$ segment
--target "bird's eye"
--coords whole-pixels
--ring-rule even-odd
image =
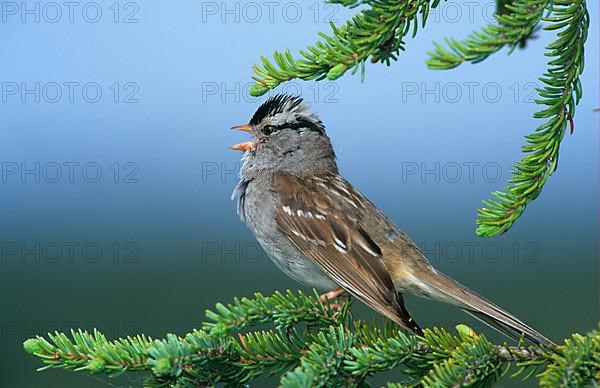
[[[275,132],[277,129],[275,126],[271,125],[267,125],[262,128],[262,133],[267,136],[268,136]]]

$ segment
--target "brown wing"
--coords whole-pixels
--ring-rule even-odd
[[[280,229],[290,240],[299,249],[323,271],[341,287],[378,312],[411,331],[420,333],[420,329],[405,310],[401,296],[396,291],[394,285],[382,258],[382,251],[361,224],[364,212],[363,204],[366,199],[341,177],[334,175],[315,176],[301,178],[291,175],[280,173],[275,176],[276,193],[279,197],[280,207],[277,211],[277,222]]]

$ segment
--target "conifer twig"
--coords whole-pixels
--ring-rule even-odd
[[[208,314],[212,323],[203,325],[207,330],[195,330],[182,337],[170,334],[164,339],[154,340],[142,335],[109,341],[101,333],[72,330],[69,337],[62,333],[49,334],[47,339],[40,336],[24,341],[24,347],[27,352],[38,358],[45,364],[40,370],[55,368],[112,376],[124,373],[138,373],[144,371],[148,374],[145,387],[177,387],[220,384],[236,386],[269,376],[281,376],[281,387],[314,387],[363,386],[371,375],[396,370],[408,377],[403,383],[439,386],[486,385],[499,379],[513,366],[519,369],[509,377],[531,378],[538,370],[541,384],[554,387],[564,383],[570,386],[596,383],[600,374],[600,332],[594,331],[585,336],[577,334],[554,349],[523,345],[492,344],[482,335],[463,325],[457,326],[458,335],[454,335],[443,329],[425,329],[423,337],[409,335],[389,323],[382,327],[344,318],[332,325],[325,308],[316,313],[310,310],[295,312],[280,306],[317,306],[321,303],[317,295],[288,292],[267,297],[258,294],[252,299],[235,300],[235,308],[219,308]],[[250,316],[263,327],[246,326],[233,328],[230,323]],[[290,326],[276,328],[280,323],[269,322],[274,311],[278,311],[280,322],[291,322]],[[315,314],[323,314],[323,320],[315,320]],[[256,305],[262,306],[257,313]]]
[[[557,39],[547,47],[548,69],[540,79],[544,87],[538,90],[539,98],[534,102],[544,108],[534,114],[534,119],[545,119],[526,140],[523,150],[527,155],[514,165],[512,176],[505,190],[492,192],[492,199],[483,201],[484,207],[478,210],[476,233],[480,236],[493,236],[506,232],[523,213],[527,205],[539,196],[548,178],[557,168],[560,144],[567,128],[573,134],[575,109],[582,95],[582,87],[579,77],[584,69],[584,48],[590,23],[585,0],[497,0],[496,22],[472,34],[462,41],[450,38],[445,39],[445,46],[435,43],[427,61],[429,68],[441,70],[454,68],[466,62],[478,63],[507,46],[512,53],[517,47],[523,48],[534,32],[540,30],[540,23],[544,22],[543,33],[557,32]],[[274,52],[274,63],[262,56],[261,64],[254,66],[254,84],[250,91],[253,96],[262,95],[282,83],[295,78],[309,80],[338,79],[350,70],[354,73],[360,70],[364,79],[366,61],[386,63],[397,60],[400,51],[404,49],[406,36],[416,36],[418,29],[426,27],[429,11],[439,5],[440,0],[329,0],[347,7],[364,6],[353,18],[341,26],[331,25],[331,35],[320,34],[321,40],[301,51],[298,60],[287,49],[284,53]]]

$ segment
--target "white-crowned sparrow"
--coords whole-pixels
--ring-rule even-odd
[[[551,341],[509,313],[438,271],[432,266],[412,241],[366,198],[339,174],[333,149],[322,122],[298,96],[276,95],[260,106],[248,124],[233,127],[253,134],[254,139],[231,147],[244,152],[240,178],[232,196],[237,199],[237,213],[255,235],[263,248],[282,271],[299,282],[320,289],[346,291],[376,311],[414,333],[421,334],[421,330],[405,308],[402,294],[409,294],[453,304],[512,338],[523,336],[533,342],[551,345]],[[333,291],[330,296],[341,293]]]

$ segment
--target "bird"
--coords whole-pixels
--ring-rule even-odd
[[[404,295],[412,295],[451,304],[518,342],[523,338],[537,345],[554,346],[553,342],[508,312],[434,268],[413,241],[380,210],[339,173],[335,152],[321,120],[300,96],[277,93],[261,104],[247,124],[237,125],[231,128],[247,132],[253,136],[252,140],[234,145],[230,148],[243,152],[238,182],[231,196],[237,206],[237,213],[278,268],[290,277],[304,285],[326,291],[321,297],[327,301],[343,294],[349,294],[413,334],[423,335],[423,331],[405,307]]]

